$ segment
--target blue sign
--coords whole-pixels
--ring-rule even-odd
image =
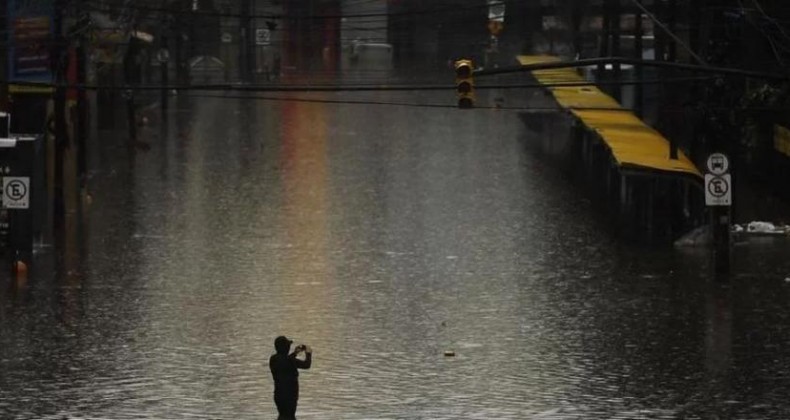
[[[31,82],[52,82],[52,75],[50,57],[53,41],[54,0],[8,0],[7,26],[8,41],[9,81],[14,82],[24,81]]]

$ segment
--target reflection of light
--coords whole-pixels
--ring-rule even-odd
[[[729,289],[710,291],[706,304],[707,326],[705,341],[706,351],[706,367],[710,375],[714,378],[726,377],[731,364],[732,344],[732,313],[729,301],[730,300]]]
[[[328,241],[327,222],[327,199],[326,195],[328,174],[326,150],[327,127],[325,105],[288,102],[282,106],[282,125],[283,132],[281,154],[281,162],[283,187],[282,222],[285,239],[290,244],[284,267],[289,283],[285,288],[300,288],[287,295],[299,300],[295,306],[309,305],[311,310],[316,310],[324,297],[324,287],[320,284],[328,279],[327,266],[327,245]],[[309,319],[309,312],[299,311],[300,315],[288,321],[295,324],[283,326],[292,331],[297,331],[316,319]]]
[[[75,325],[79,312],[79,288],[82,282],[81,257],[81,246],[82,240],[80,228],[81,223],[79,209],[82,198],[78,176],[78,159],[76,147],[69,147],[64,152],[64,162],[63,166],[64,174],[64,201],[66,209],[64,220],[63,235],[62,266],[61,271],[64,275],[62,291],[63,295],[63,322],[67,325]],[[67,112],[67,123],[72,132],[76,123],[73,119],[76,114],[72,112]],[[74,110],[76,105],[73,101],[69,101],[69,110]]]

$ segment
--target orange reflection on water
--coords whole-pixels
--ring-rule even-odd
[[[327,153],[328,119],[326,105],[300,102],[284,102],[282,106],[282,143],[280,158],[283,194],[282,210],[280,224],[288,246],[284,254],[281,279],[284,289],[284,305],[297,308],[296,314],[283,321],[283,333],[295,334],[299,340],[308,325],[316,326],[304,339],[313,342],[318,341],[315,332],[330,333],[324,325],[317,326],[320,319],[316,315],[324,307],[330,304],[325,293],[325,284],[332,279],[329,266],[328,188],[329,184],[329,165]]]

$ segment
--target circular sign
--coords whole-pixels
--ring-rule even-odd
[[[729,160],[725,154],[719,153],[713,153],[708,157],[707,162],[707,168],[709,172],[715,175],[722,175],[728,172],[729,168]]]
[[[27,185],[23,182],[19,180],[13,180],[5,185],[5,194],[10,200],[17,201],[24,199],[27,195]]]
[[[707,184],[707,190],[712,196],[716,198],[720,198],[724,197],[728,194],[729,190],[729,182],[725,178],[716,176],[710,179]]]
[[[164,63],[168,62],[170,58],[169,51],[166,49],[162,48],[157,51],[156,56],[158,60],[160,63]]]

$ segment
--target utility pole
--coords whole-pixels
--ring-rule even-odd
[[[655,60],[665,60],[666,58],[665,50],[666,40],[666,35],[663,30],[657,27],[657,23],[653,22],[654,50]],[[654,0],[652,13],[659,21],[663,22],[665,17],[663,4],[662,0]]]
[[[644,74],[643,66],[634,66],[635,76],[638,84],[635,87],[634,109],[637,116],[641,119],[643,116],[644,86],[643,88]],[[638,10],[634,17],[634,54],[636,59],[641,60],[643,59],[643,22],[642,11]]]
[[[125,92],[124,94],[126,105],[127,123],[128,127],[129,139],[130,144],[136,143],[137,139],[136,114],[135,109],[135,91],[132,85],[137,85],[137,76],[138,72],[135,57],[137,49],[137,41],[133,34],[129,34],[127,48],[123,58]]]
[[[169,74],[169,64],[170,58],[168,42],[168,37],[170,29],[168,12],[163,12],[160,42],[160,56],[158,57],[160,66],[161,75],[160,79],[161,87],[161,113],[164,120],[168,109],[168,96]]]
[[[611,8],[610,6],[611,0],[604,0],[601,10],[602,15],[601,34],[599,49],[599,57],[606,57],[610,54],[609,47],[610,32],[611,20]],[[606,65],[602,63],[597,66],[598,78],[598,83],[607,81],[606,74]]]
[[[0,0],[0,35],[0,61],[0,80],[7,81],[8,79],[8,64],[7,60],[8,56],[8,41],[11,37],[7,35],[9,29],[7,25],[8,13],[8,1]],[[8,104],[8,83],[0,83],[0,111],[6,111],[9,109]]]
[[[654,31],[655,59],[661,61],[672,62],[676,62],[674,42],[671,37],[663,31],[659,31],[656,27],[656,23],[654,21]],[[676,2],[671,4],[663,0],[655,0],[653,13],[659,22],[668,22],[669,17],[676,13],[669,9],[676,6]],[[659,108],[659,120],[666,121],[666,115],[663,111],[663,107],[667,104],[673,106],[675,97],[672,92],[672,87],[663,83],[662,86],[660,104],[663,104]],[[669,148],[669,159],[675,160],[678,159],[678,152],[677,137],[676,133],[668,134]],[[660,78],[664,79],[668,78],[674,74],[674,70],[668,69],[663,69],[659,71]],[[674,22],[666,28],[673,34]],[[671,124],[665,122],[664,125],[671,127]]]
[[[674,34],[676,26],[677,2],[674,0],[669,0],[666,12],[666,20],[668,23],[669,32]],[[672,62],[676,62],[677,43],[671,37],[667,37],[668,44],[667,47],[667,57],[666,61]],[[670,159],[674,160],[678,160],[678,154],[677,133],[673,133],[669,138]],[[675,106],[677,95],[675,90],[668,87],[669,88],[663,90],[669,94],[664,98],[668,99],[669,104],[673,107]],[[677,73],[673,70],[669,70],[670,75]]]
[[[251,38],[251,20],[250,16],[251,0],[242,0],[240,5],[241,9],[239,27],[240,32],[239,41],[239,76],[242,81],[251,82],[250,71],[251,63],[252,61],[250,44]]]
[[[621,56],[620,46],[621,28],[621,7],[620,0],[610,0],[611,16],[609,23],[611,30],[612,55],[616,57]],[[617,81],[621,79],[621,67],[619,63],[613,63],[613,80]],[[612,86],[614,99],[620,102],[621,98],[622,87],[619,85]]]
[[[86,39],[84,30],[89,23],[89,18],[86,13],[81,13],[78,20],[78,44],[76,49],[77,71],[77,82],[79,86],[77,93],[77,129],[76,133],[77,151],[77,175],[80,182],[80,187],[84,189],[87,178],[87,155],[88,123],[88,106],[89,104],[84,87],[87,79]],[[79,7],[85,3],[81,0],[79,0]],[[77,9],[82,11],[82,6]]]
[[[676,33],[677,24],[677,0],[668,0],[666,21],[670,32],[672,33]],[[674,62],[677,60],[677,42],[673,39],[668,39],[667,57],[667,61]]]
[[[695,53],[699,54],[701,49],[701,45],[700,32],[702,12],[701,5],[701,0],[691,0],[690,8],[689,27],[689,32],[690,46]]]
[[[65,70],[67,65],[66,42],[63,32],[63,27],[65,0],[55,0],[54,33],[54,41],[51,55],[53,74],[55,81],[54,104],[55,158],[54,169],[53,226],[58,246],[62,240],[65,223],[64,178],[64,163],[65,151],[68,141],[66,117],[66,108]]]
[[[174,17],[175,41],[175,50],[173,55],[175,62],[175,69],[176,83],[180,86],[185,85],[184,58],[183,48],[184,24],[183,20],[184,6],[184,1],[180,0],[174,1],[175,7]]]
[[[572,9],[571,14],[571,21],[572,39],[574,50],[574,54],[577,58],[581,58],[582,50],[582,36],[581,32],[582,18],[582,13],[580,9],[579,3],[574,1],[571,5]]]

